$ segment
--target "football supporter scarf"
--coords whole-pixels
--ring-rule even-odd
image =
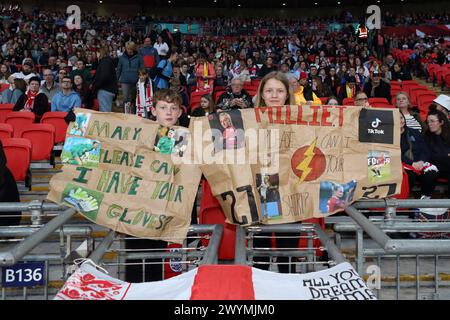
[[[38,92],[33,92],[30,90],[28,90],[26,94],[27,95],[27,99],[24,106],[24,109],[28,111],[32,111],[34,107],[34,103],[35,99],[38,94]]]
[[[140,81],[137,82],[136,106],[136,115],[140,116],[141,117],[145,117],[148,112],[149,112],[152,105],[153,90],[152,89],[151,82],[147,80],[143,83]]]
[[[351,98],[355,97],[355,87],[351,88],[347,85],[346,86],[347,98]]]
[[[114,278],[96,269],[92,262],[85,262],[67,281],[64,286],[55,296],[55,300],[376,300],[376,298],[353,268],[349,263],[342,263],[332,268],[316,272],[304,274],[280,274],[273,272],[261,270],[241,265],[205,265],[175,277],[162,281],[143,283],[128,283]]]
[[[209,87],[209,79],[205,79],[209,76],[209,66],[207,62],[205,62],[203,66],[203,76],[205,77],[204,84],[204,89],[209,89],[210,85]]]

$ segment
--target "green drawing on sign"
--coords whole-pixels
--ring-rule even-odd
[[[101,203],[103,199],[103,194],[92,190],[88,189],[69,183],[65,189],[62,195],[62,201],[78,210],[83,214],[90,219],[94,221],[96,220],[99,208]]]

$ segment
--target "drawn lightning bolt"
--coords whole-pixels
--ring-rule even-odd
[[[315,155],[314,150],[316,146],[317,141],[317,137],[306,151],[304,154],[305,156],[304,160],[296,167],[297,170],[301,170],[302,172],[302,177],[301,175],[299,182],[298,180],[298,184],[302,183],[310,173],[312,170],[311,166],[310,168],[310,163],[311,163]]]

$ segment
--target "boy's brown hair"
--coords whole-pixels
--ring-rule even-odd
[[[156,107],[156,106],[159,101],[163,101],[176,104],[177,105],[181,108],[182,101],[180,95],[175,91],[171,89],[163,89],[156,91],[156,92],[153,98],[153,106]]]
[[[148,70],[147,72],[146,68],[142,68],[138,70],[139,75],[148,75]]]

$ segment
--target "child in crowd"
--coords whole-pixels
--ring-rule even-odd
[[[153,97],[153,104],[150,109],[151,113],[161,127],[166,128],[169,132],[170,140],[173,136],[174,130],[171,128],[177,124],[183,112],[181,105],[181,98],[178,93],[170,89],[162,89],[157,91]],[[131,239],[126,241],[126,248],[134,250],[138,249],[142,250],[155,249],[163,249],[167,247],[167,242],[160,240],[136,239]],[[151,263],[146,265],[145,266],[145,282],[162,280],[162,276],[163,268],[161,259],[146,259],[146,263]],[[130,282],[142,282],[142,275],[144,271],[142,265],[143,264],[138,265],[128,265],[126,269],[126,277],[125,281]],[[196,210],[193,210],[191,223],[197,223],[196,218]],[[127,260],[127,263],[133,263],[142,262],[142,260]],[[155,141],[155,147],[158,146],[158,141]],[[143,73],[140,73],[140,78]]]
[[[139,79],[136,85],[136,115],[147,118],[149,117],[151,106],[152,108],[153,92],[152,84],[147,71],[144,67],[139,70]]]

